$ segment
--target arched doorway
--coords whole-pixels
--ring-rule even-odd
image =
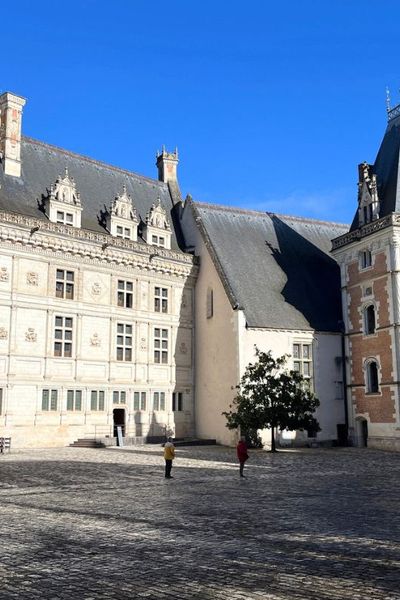
[[[125,436],[125,409],[121,408],[116,408],[114,409],[113,410],[113,436],[117,438],[117,427],[121,427],[122,435],[123,436]]]
[[[368,443],[368,423],[367,419],[363,418],[358,418],[356,421],[357,444],[358,447],[367,447]]]

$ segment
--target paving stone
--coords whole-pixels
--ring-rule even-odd
[[[220,447],[178,448],[173,470],[174,480],[164,480],[162,450],[158,445],[127,448],[89,449],[78,448],[23,450],[0,456],[0,507],[1,529],[0,560],[0,598],[6,600],[114,600],[133,599],[230,600],[400,600],[400,516],[398,498],[400,468],[398,454],[362,449],[338,449],[286,450],[274,455],[261,451],[252,451],[244,480],[239,479],[234,450]]]

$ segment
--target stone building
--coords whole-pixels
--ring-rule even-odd
[[[11,435],[15,446],[65,445],[79,438],[113,438],[118,425],[129,439],[157,438],[170,432],[179,437],[197,436],[232,445],[237,436],[227,429],[221,413],[229,407],[244,369],[254,358],[254,346],[289,356],[289,366],[301,372],[322,402],[317,414],[321,427],[314,441],[315,432],[280,432],[281,444],[346,441],[348,431],[354,443],[399,449],[400,315],[400,192],[399,187],[400,107],[389,111],[389,124],[375,163],[360,165],[358,208],[350,230],[346,225],[199,203],[189,198],[182,200],[177,178],[178,153],[164,150],[157,155],[158,180],[151,179],[21,136],[22,111],[26,100],[10,93],[0,95],[0,435]]]
[[[400,450],[400,425],[399,402],[400,370],[400,204],[399,164],[400,133],[400,105],[388,111],[388,125],[374,164],[359,164],[358,206],[349,232],[333,240],[333,253],[340,266],[344,318],[346,333],[346,347],[349,393],[350,434],[356,444]]]
[[[154,180],[21,136],[22,110],[26,100],[5,92],[0,98],[0,434],[12,436],[14,446],[65,445],[81,437],[112,438],[118,425],[131,438],[165,435],[168,430],[178,436],[194,435],[193,352],[193,314],[194,288],[198,269],[195,257],[180,250],[174,225],[175,207],[181,201],[176,176],[178,155],[164,150],[157,157],[159,180]]]
[[[346,419],[344,403],[341,320],[340,277],[338,266],[330,255],[331,238],[347,231],[348,227],[338,224],[198,203],[188,199],[180,218],[187,245],[194,248],[201,261],[196,290],[195,315],[195,352],[196,426],[198,435],[215,437],[220,443],[233,444],[238,433],[227,430],[222,412],[227,410],[236,393],[236,387],[248,363],[255,359],[254,345],[265,351],[271,350],[275,356],[289,355],[288,366],[299,371],[308,379],[321,404],[316,414],[321,427],[321,432],[281,432],[280,444],[323,442],[332,442],[346,436]],[[270,432],[264,431],[261,436],[268,442]]]

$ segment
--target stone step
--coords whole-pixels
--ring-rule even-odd
[[[85,438],[81,438],[68,445],[71,447],[93,448],[103,448],[104,444],[94,439]]]

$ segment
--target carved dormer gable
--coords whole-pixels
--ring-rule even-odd
[[[379,203],[376,174],[372,172],[373,167],[365,162],[359,165],[358,199],[359,224],[363,225],[379,218]]]
[[[146,216],[146,222],[143,231],[143,238],[148,244],[167,248],[171,248],[171,227],[167,217],[166,211],[161,204],[160,197],[155,205],[154,203]]]
[[[106,217],[106,227],[110,234],[115,236],[137,241],[137,232],[139,220],[137,214],[136,208],[132,204],[132,199],[127,193],[126,187],[124,184],[122,192],[115,197],[111,204],[110,209]]]
[[[50,186],[47,190],[47,196],[44,200],[44,205],[45,213],[51,222],[66,224],[76,227],[81,227],[81,215],[82,209],[80,195],[76,188],[76,184],[73,178],[69,175],[67,167],[63,177],[59,176],[56,180],[55,184]]]

